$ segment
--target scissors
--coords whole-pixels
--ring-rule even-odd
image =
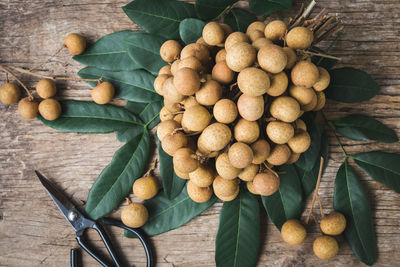
[[[58,208],[70,224],[74,229],[76,234],[76,239],[79,245],[91,256],[103,266],[124,266],[121,262],[116,253],[104,228],[104,225],[115,226],[126,230],[134,234],[140,241],[145,250],[147,263],[147,267],[153,266],[151,249],[142,232],[138,229],[134,229],[126,226],[121,221],[108,218],[104,218],[94,221],[88,218],[61,192],[46,178],[39,172],[35,171],[40,181]],[[113,261],[112,265],[94,250],[89,245],[85,238],[84,234],[87,229],[94,229],[99,234]],[[75,259],[71,263],[72,266],[75,261]],[[71,253],[71,259],[73,258]]]

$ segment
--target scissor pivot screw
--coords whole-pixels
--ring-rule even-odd
[[[78,216],[78,214],[76,212],[72,211],[71,210],[68,214],[68,219],[72,222],[76,220]]]

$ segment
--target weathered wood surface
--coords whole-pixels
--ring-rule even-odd
[[[38,169],[55,181],[77,200],[84,200],[94,180],[111,159],[113,154],[121,144],[116,141],[114,134],[95,135],[62,133],[44,126],[38,121],[26,121],[17,115],[16,106],[0,106],[0,266],[68,266],[70,248],[77,246],[72,229],[67,224],[53,204],[34,175],[33,170]],[[318,12],[322,6],[340,15],[345,26],[344,35],[333,50],[334,54],[343,58],[343,65],[360,68],[372,74],[382,87],[380,94],[370,101],[359,104],[341,104],[329,102],[326,111],[331,119],[352,112],[364,113],[376,117],[400,133],[400,2],[396,0],[351,0],[341,1],[321,0],[314,12]],[[92,42],[104,35],[118,30],[138,28],[124,15],[120,7],[129,1],[49,1],[0,0],[0,62],[21,66],[32,67],[45,60],[58,49],[67,33],[80,31]],[[183,227],[151,239],[155,247],[158,266],[214,266],[214,243],[221,203],[219,203]],[[291,247],[282,242],[279,234],[263,213],[262,238],[259,266],[362,266],[341,238],[339,256],[328,262],[320,261],[312,254],[312,241],[320,233],[316,225],[310,224],[308,238],[303,246]],[[375,182],[357,169],[360,176],[371,197],[378,247],[378,258],[376,266],[398,266],[400,261],[400,195]],[[334,178],[338,167],[343,161],[343,156],[331,134],[329,166],[321,182],[320,193],[325,212],[329,212],[332,208]],[[59,98],[90,100],[90,87],[84,83],[71,82],[59,82]],[[75,76],[80,66],[64,51],[52,62],[46,66],[50,73]],[[378,149],[400,153],[400,144],[386,144],[371,142],[354,142],[343,138],[346,150],[351,153]],[[117,238],[130,262],[136,266],[144,266],[144,254],[137,240],[124,239],[119,232]],[[85,266],[97,266],[94,261],[85,254],[84,259]],[[24,75],[23,80],[31,87],[37,80]],[[5,82],[5,76],[0,73],[0,83]],[[305,206],[306,211],[310,206],[310,199]],[[301,1],[297,1],[294,8],[299,7]]]

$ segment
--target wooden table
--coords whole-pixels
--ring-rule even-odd
[[[57,131],[44,126],[37,120],[29,121],[22,119],[17,113],[17,105],[7,106],[0,104],[0,266],[68,266],[70,248],[77,246],[72,229],[64,220],[34,175],[33,170],[38,169],[56,182],[77,200],[85,200],[90,187],[103,168],[110,162],[113,154],[121,145],[115,138],[115,134],[74,134]],[[359,112],[371,115],[384,122],[400,134],[400,2],[396,0],[351,0],[341,1],[321,0],[314,13],[324,6],[341,17],[345,26],[344,35],[333,50],[334,54],[343,58],[343,65],[360,68],[370,73],[382,87],[380,94],[370,101],[358,104],[341,104],[329,102],[325,110],[332,119],[350,113]],[[104,35],[119,30],[137,28],[124,14],[120,8],[129,1],[71,1],[36,1],[0,0],[0,62],[31,68],[45,60],[58,49],[67,33],[80,32],[92,42]],[[218,202],[214,207],[179,229],[152,238],[156,251],[158,266],[214,266],[214,240],[218,225],[218,217],[222,204]],[[312,254],[312,241],[320,233],[316,225],[309,226],[308,237],[303,246],[291,247],[283,243],[278,230],[267,219],[262,211],[262,244],[259,266],[360,266],[349,247],[341,239],[339,255],[331,261],[320,261]],[[373,181],[357,169],[371,198],[378,246],[378,258],[376,266],[398,266],[400,261],[400,195]],[[322,179],[320,193],[325,213],[331,212],[332,207],[334,178],[338,167],[343,161],[343,157],[331,133],[329,166]],[[52,74],[74,76],[81,67],[65,51],[44,67]],[[86,83],[72,82],[58,82],[59,98],[90,100],[90,88]],[[355,142],[342,138],[346,149],[351,153],[378,149],[400,153],[400,144],[387,144],[371,142]],[[139,247],[138,241],[125,239],[120,233],[117,238],[124,252],[135,266],[144,266],[144,253]],[[38,80],[24,75],[23,79],[29,86],[33,86]],[[96,262],[86,255],[84,259],[86,266],[95,266]],[[6,75],[0,74],[0,82],[4,83]],[[311,206],[307,200],[306,211]],[[299,7],[300,0],[294,6]]]

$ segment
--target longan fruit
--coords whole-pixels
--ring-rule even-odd
[[[279,166],[284,164],[289,160],[291,153],[290,148],[285,144],[277,144],[271,151],[269,155],[266,160],[267,160],[267,162],[274,166]]]
[[[291,150],[296,153],[302,153],[306,151],[310,146],[311,142],[311,140],[310,136],[307,131],[299,130],[297,130],[295,134],[288,142],[288,144]]]
[[[145,200],[153,198],[157,193],[159,189],[159,185],[157,180],[155,177],[151,176],[146,176],[136,180],[133,185],[133,193],[139,198],[143,200]]]
[[[36,86],[36,91],[41,98],[45,99],[53,97],[56,93],[56,85],[54,81],[50,79],[41,79]]]
[[[183,116],[183,114],[178,114],[174,116],[173,120],[179,123],[180,124],[181,124]]]
[[[175,117],[174,116],[166,107],[162,107],[160,111],[160,112],[159,116],[161,121],[171,120]]]
[[[200,44],[206,46],[209,50],[211,47],[213,46],[211,46],[205,42],[204,38],[202,37],[201,37],[196,40],[196,44]]]
[[[294,121],[299,117],[300,113],[300,106],[298,102],[293,98],[288,96],[279,96],[271,103],[270,108],[270,112],[272,116],[284,122],[286,122],[290,123]]]
[[[239,72],[237,79],[238,86],[241,91],[245,94],[249,96],[260,96],[266,93],[270,87],[270,80],[268,74],[262,70],[254,67],[248,67]]]
[[[241,171],[238,175],[239,178],[243,181],[252,181],[257,173],[258,173],[259,169],[259,165],[255,164],[250,164]]]
[[[226,49],[222,49],[218,51],[215,57],[215,62],[218,63],[222,61],[225,61],[226,59]]]
[[[225,43],[225,48],[227,52],[236,44],[239,43],[244,42],[248,43],[249,41],[248,36],[245,34],[241,32],[233,32],[226,38]]]
[[[291,85],[289,88],[289,94],[299,102],[300,105],[304,105],[309,104],[312,100],[315,94],[314,90],[310,88],[302,87],[294,85]]]
[[[133,228],[138,228],[142,226],[147,222],[149,214],[148,213],[147,209],[143,204],[139,203],[131,203],[128,205],[122,210],[121,215],[121,221],[127,226]]]
[[[249,144],[253,143],[254,142],[259,138],[260,132],[259,126],[257,122],[255,121],[249,121],[245,119],[241,118],[234,127],[234,135],[235,139],[239,142],[243,142]]]
[[[230,142],[232,135],[230,128],[226,125],[218,122],[216,123],[211,124],[204,129],[200,136],[197,143],[201,142],[206,150],[211,151],[209,152],[215,151],[219,151],[221,150]],[[204,141],[201,140],[203,139]]]
[[[301,87],[311,88],[318,80],[319,76],[319,72],[317,67],[311,62],[304,60],[303,61],[299,61],[293,68],[291,72],[291,79],[293,83],[294,84]]]
[[[316,92],[317,98],[317,103],[313,110],[316,111],[320,110],[325,106],[326,102],[326,97],[324,92]]]
[[[174,169],[178,170],[180,172],[189,173],[196,170],[197,169],[199,165],[199,161],[195,158],[195,154],[194,153],[191,149],[184,147],[183,147],[175,151],[173,157],[173,161]]]
[[[234,195],[235,193],[239,188],[239,183],[238,179],[230,179],[230,180],[222,178],[221,176],[218,176],[214,179],[213,184],[213,188],[214,192],[217,196],[228,197]]]
[[[1,102],[8,105],[17,103],[20,97],[21,93],[19,88],[16,84],[12,83],[5,83],[0,89],[0,102]]]
[[[44,119],[52,121],[53,120],[57,119],[61,114],[61,107],[60,103],[56,100],[52,99],[46,99],[42,101],[41,101],[38,108],[40,114]]]
[[[315,239],[314,243],[313,244],[313,249],[314,253],[319,259],[324,260],[328,260],[336,256],[338,252],[339,248],[338,243],[335,238],[334,238],[330,236],[324,236],[324,235]]]
[[[173,83],[177,91],[181,94],[187,96],[193,95],[195,93],[200,89],[200,78],[197,72],[190,68],[185,68],[187,67],[183,68],[182,68],[177,71],[173,78]],[[183,61],[182,59],[181,62]]]
[[[188,145],[188,137],[181,132],[175,132],[177,133],[167,134],[161,141],[162,148],[168,155],[173,156],[175,152],[179,149]]]
[[[269,144],[266,140],[260,139],[250,145],[253,151],[253,159],[252,163],[255,164],[261,164],[266,160],[270,153],[270,151],[271,149]]]
[[[199,59],[193,56],[185,58],[179,61],[178,70],[184,68],[188,68],[192,69],[198,73],[202,71],[203,69],[202,63],[201,63]]]
[[[287,26],[283,21],[279,20],[275,20],[270,22],[266,25],[264,32],[266,38],[274,42],[281,40],[286,33],[287,29]]]
[[[277,144],[284,144],[288,142],[294,135],[294,129],[292,125],[288,123],[277,121],[273,121],[269,122],[266,128],[266,132],[268,136],[271,141]]]
[[[169,134],[172,134],[174,130],[181,127],[181,125],[177,122],[175,120],[169,119],[171,120],[165,120],[160,123],[157,128],[157,136],[159,140],[163,140],[164,137]]]
[[[301,129],[305,131],[307,131],[307,127],[304,121],[300,119],[298,119],[293,123],[295,124],[295,128],[297,129]]]
[[[235,142],[237,143],[232,144],[229,149],[228,152],[229,160],[232,166],[243,169],[250,165],[253,159],[253,152],[250,146],[244,143],[240,142]]]
[[[172,102],[165,98],[164,97],[163,104],[164,102],[164,107],[169,111],[173,113],[175,113],[181,111],[182,107],[183,106],[179,103]]]
[[[222,99],[215,103],[215,104],[213,108],[213,114],[215,119],[219,122],[227,124],[231,123],[237,118],[238,114],[238,110],[236,104],[232,100],[228,99]]]
[[[295,219],[291,219],[286,221],[283,225],[281,229],[281,235],[284,241],[289,244],[292,245],[298,245],[304,242],[304,241],[306,237],[306,231],[305,227],[301,224],[299,220]]]
[[[178,169],[177,171],[174,167],[174,171],[175,173],[179,178],[187,180],[190,179],[189,174],[189,173],[180,172]]]
[[[230,162],[228,153],[221,153],[216,159],[215,165],[217,173],[223,178],[228,180],[235,179],[239,174],[242,170],[239,168],[234,167]]]
[[[33,100],[32,101],[28,98],[30,97],[26,97],[22,99],[21,99],[18,104],[18,111],[21,116],[26,119],[32,119],[37,117],[38,112],[38,108],[39,104],[37,101]]]
[[[166,65],[164,66],[159,70],[158,75],[159,75],[165,74],[171,76],[172,74],[171,69],[171,65]]]
[[[235,74],[228,66],[226,62],[227,61],[221,61],[217,63],[216,63],[213,68],[212,71],[212,79],[222,84],[228,84],[232,82],[234,78]]]
[[[307,28],[299,26],[300,27],[295,27],[293,28],[287,33],[286,38],[286,42],[288,47],[295,49],[306,49],[310,47],[314,39],[313,32]]]
[[[274,74],[270,74],[270,86],[266,93],[271,96],[279,96],[283,94],[286,90],[288,86],[288,78],[285,72],[279,72],[281,73]]]
[[[86,48],[86,40],[82,35],[75,33],[71,33],[70,35],[69,33],[65,39],[64,44],[72,55],[78,55],[83,53]]]
[[[252,181],[248,181],[247,183],[246,181],[246,186],[249,192],[255,195],[259,195],[258,192],[257,193],[254,187],[254,185]]]
[[[175,75],[179,68],[179,67],[181,60],[182,59],[176,59],[170,66],[170,70],[172,75]]]
[[[183,114],[182,123],[182,127],[186,130],[193,132],[203,131],[209,124],[211,120],[211,116],[207,109],[200,105],[195,105],[185,110]]]
[[[258,62],[261,67],[268,72],[273,73],[275,74],[280,72],[283,71],[287,64],[287,56],[283,49],[279,46],[272,44],[271,45],[265,46],[261,48],[258,52],[257,57]]]
[[[287,70],[291,69],[293,67],[297,60],[297,55],[294,49],[293,49],[289,47],[283,47],[283,49],[287,56],[287,64],[285,68]]]
[[[324,216],[321,220],[320,225],[321,230],[324,234],[331,235],[340,235],[345,230],[346,226],[346,220],[345,216],[341,213],[336,211],[332,211],[329,215]]]
[[[243,42],[233,45],[228,51],[227,49],[226,62],[227,64],[230,69],[236,72],[240,72],[243,69],[250,66],[255,62],[256,58],[256,51],[254,47],[248,43],[244,42]]]
[[[103,82],[101,83],[92,89],[92,91],[91,95],[94,102],[98,104],[105,104],[110,102],[114,96],[115,92],[115,88],[114,87],[111,83],[107,82]]]
[[[278,176],[273,173],[273,172],[267,170],[265,171],[257,174],[254,178],[252,182],[253,182],[253,186],[256,192],[263,196],[269,196],[275,193],[278,189],[280,184],[280,180]]]
[[[160,50],[160,55],[161,57],[164,61],[169,63],[172,62],[178,58],[180,53],[181,53],[182,47],[179,42],[178,42],[175,40],[167,40],[161,45]]]
[[[330,82],[330,76],[329,72],[325,69],[321,67],[317,67],[319,72],[319,77],[317,81],[313,86],[313,88],[317,91],[322,91],[326,89],[329,86]]]
[[[185,99],[184,99],[182,103],[184,107],[184,109],[187,109],[193,106],[198,105],[199,105],[199,104],[194,96],[190,96]]]
[[[262,117],[262,116],[264,112],[264,100],[263,96],[251,96],[244,94],[242,94],[239,98],[237,102],[237,106],[240,116],[249,121],[255,121]]]
[[[163,87],[163,94],[164,98],[173,103],[178,103],[182,101],[185,97],[184,95],[179,92],[178,91],[175,86],[173,80],[174,82],[174,77],[170,77],[164,82]]]
[[[189,180],[187,184],[187,192],[189,196],[193,201],[198,203],[202,203],[206,202],[212,197],[213,191],[211,187],[200,187],[196,185],[190,180]]]
[[[155,90],[158,94],[162,96],[163,94],[163,87],[164,83],[170,76],[171,75],[163,74],[159,74],[155,79],[153,85]]]
[[[265,38],[260,38],[256,39],[256,40],[252,42],[252,46],[258,51],[262,48],[271,44],[273,43],[269,40]]]
[[[233,31],[231,27],[227,24],[223,23],[220,23],[220,25],[224,32],[225,36],[225,38],[230,35]]]
[[[260,38],[264,38],[265,37],[263,32],[258,30],[254,30],[250,31],[247,35],[248,35],[251,42],[253,42],[258,39]]]
[[[205,45],[193,43],[184,47],[181,52],[181,59],[184,59],[188,57],[193,56],[199,59],[202,64],[206,64],[209,61],[210,57],[210,53],[208,48]]]
[[[287,162],[285,163],[288,164],[292,164],[298,161],[299,157],[300,157],[301,153],[296,153],[292,152]]]
[[[265,27],[266,27],[265,23],[261,21],[256,21],[252,23],[248,26],[248,27],[246,31],[246,35],[247,34],[254,30],[258,30],[259,31],[264,32]]]
[[[222,201],[227,202],[231,201],[235,199],[239,193],[239,188],[231,195],[227,196],[223,196],[218,193],[216,193],[214,192],[217,197]]]
[[[207,187],[211,185],[214,179],[214,173],[212,169],[208,166],[203,164],[201,164],[197,169],[192,172],[189,173],[190,180],[197,186],[202,187]]]
[[[209,80],[204,83],[201,86],[200,90],[195,93],[196,100],[199,104],[207,106],[211,106],[215,104],[221,97],[223,92],[223,89],[221,85],[217,82],[213,80]]]
[[[209,45],[214,46],[223,43],[223,42],[225,38],[225,33],[221,25],[215,22],[208,22],[204,27],[202,32],[202,36],[205,42]]]
[[[304,105],[301,106],[301,110],[306,112],[309,111],[313,110],[317,106],[318,102],[317,94],[314,94],[312,101],[308,104]]]

